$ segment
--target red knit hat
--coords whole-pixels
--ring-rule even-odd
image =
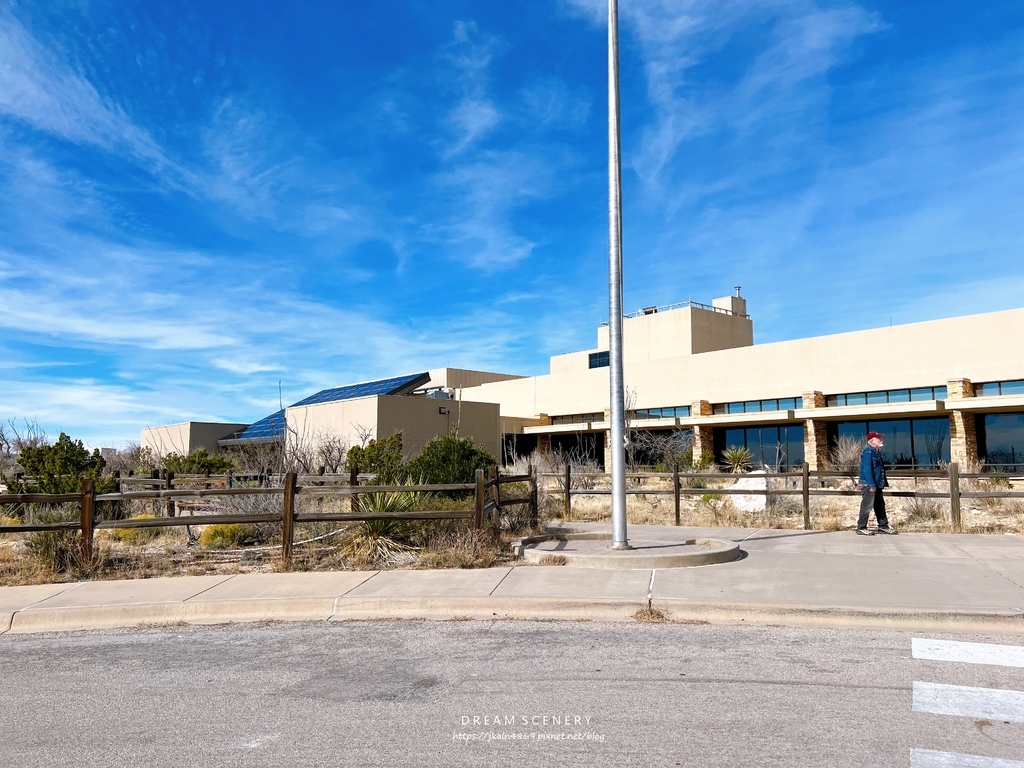
[[[873,439],[883,440],[885,438],[881,433],[874,431],[867,433],[867,440],[869,441]]]

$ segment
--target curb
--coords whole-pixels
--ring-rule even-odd
[[[550,534],[519,540],[519,551],[525,562],[541,565],[544,557],[563,557],[571,567],[622,570],[670,569],[729,563],[741,558],[742,554],[739,544],[735,542],[709,538],[693,538],[680,541],[672,546],[699,548],[691,551],[666,554],[643,551],[648,548],[643,546],[634,549],[614,552],[608,551],[599,553],[537,550],[532,545],[549,541],[575,541],[612,540],[612,534]]]
[[[212,624],[278,622],[338,622],[376,620],[509,620],[631,622],[636,611],[650,607],[662,613],[668,623],[756,625],[781,625],[799,627],[944,632],[1024,633],[1024,613],[1007,608],[960,613],[944,610],[898,609],[866,609],[851,607],[822,608],[796,604],[702,603],[665,599],[611,599],[458,597],[454,598],[352,598],[281,599],[148,604],[62,609],[37,609],[0,614],[0,634],[26,634],[143,627],[173,624]]]
[[[1024,634],[1024,612],[1011,609],[978,610],[967,613],[940,609],[900,608],[867,609],[845,606],[824,608],[793,604],[689,603],[669,598],[652,599],[651,607],[662,612],[669,621],[721,623],[780,624],[791,626],[819,628],[848,628],[882,630],[902,630],[940,632],[963,632],[968,631],[1014,633]]]
[[[330,622],[384,619],[462,620],[471,619],[488,620],[509,619],[556,621],[603,621],[612,622],[631,621],[633,614],[647,606],[646,598],[624,599],[609,599],[535,598],[460,597],[456,598],[344,598],[338,601],[337,609]]]
[[[169,603],[54,609],[32,609],[15,613],[8,634],[21,634],[126,628],[182,623],[202,624],[251,623],[266,621],[325,621],[333,614],[334,598],[315,598],[311,599],[225,601],[198,603]]]

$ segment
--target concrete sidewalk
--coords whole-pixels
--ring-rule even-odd
[[[833,532],[707,528],[659,528],[647,533],[737,541],[745,556],[731,563],[675,569],[601,570],[560,566],[527,566],[472,570],[292,573],[186,577],[127,581],[102,581],[0,588],[0,634],[126,627],[185,622],[322,621],[393,618],[567,619],[627,621],[637,610],[652,607],[674,621],[740,622],[947,631],[988,631],[1024,634],[1024,537],[938,534],[861,537],[849,531]],[[607,526],[574,524],[574,529],[608,530]]]

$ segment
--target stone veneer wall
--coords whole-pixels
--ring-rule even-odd
[[[713,430],[712,426],[694,425],[693,430],[693,458],[697,462],[704,451],[713,453],[714,449]],[[700,400],[691,403],[691,416],[713,416],[713,408],[710,401]]]
[[[947,395],[946,404],[949,411],[950,445],[950,460],[960,465],[962,471],[968,471],[979,463],[977,439],[976,415],[956,408],[956,401],[975,397],[974,387],[969,379],[950,379],[947,383]]]
[[[538,434],[537,447],[536,449],[539,454],[548,454],[552,453],[552,449],[551,434]],[[552,426],[552,417],[542,413],[538,415],[540,426]]]
[[[806,419],[804,426],[804,448],[805,460],[808,464],[811,471],[820,471],[825,469],[828,461],[828,443],[826,421],[818,419]],[[824,394],[818,391],[803,392],[803,409],[809,409],[822,408],[826,406],[826,400]]]

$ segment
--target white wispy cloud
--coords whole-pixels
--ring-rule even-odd
[[[502,121],[502,115],[495,103],[487,94],[489,72],[493,59],[503,48],[500,40],[481,31],[475,22],[460,20],[455,23],[451,41],[445,46],[443,58],[451,68],[451,87],[457,94],[457,101],[449,111],[445,120],[453,137],[442,152],[442,158],[447,160],[460,155],[489,133]]]

